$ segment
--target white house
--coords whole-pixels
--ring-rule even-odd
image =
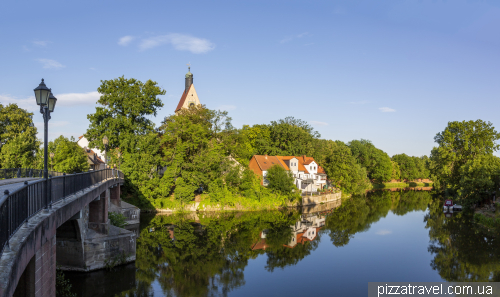
[[[312,157],[302,156],[298,157],[294,156],[278,156],[258,155],[254,155],[250,161],[249,168],[257,174],[263,177],[263,185],[267,186],[268,182],[265,178],[267,174],[267,170],[273,166],[277,165],[293,173],[295,185],[302,191],[315,191],[318,189],[322,189],[326,184],[327,175],[321,166],[318,165]]]

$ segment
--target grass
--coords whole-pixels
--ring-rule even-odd
[[[386,183],[376,184],[372,184],[372,189],[380,189],[399,188],[418,187],[431,187],[433,183],[413,182],[406,183],[402,182],[398,183]]]

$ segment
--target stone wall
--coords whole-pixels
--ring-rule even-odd
[[[341,199],[341,192],[337,192],[339,193],[328,193],[320,195],[306,196],[302,196],[302,205],[312,205],[316,204],[325,203]]]
[[[36,257],[35,264],[35,296],[40,297],[51,297],[55,296],[56,282],[56,238],[55,236],[42,245],[42,248],[37,251],[35,257]]]

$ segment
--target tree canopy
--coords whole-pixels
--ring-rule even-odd
[[[87,116],[90,122],[90,125],[85,135],[88,140],[91,147],[96,147],[104,151],[104,146],[101,139],[106,135],[109,140],[109,148],[112,149],[119,147],[122,151],[133,152],[136,141],[132,136],[141,135],[145,135],[154,131],[154,124],[147,116],[156,116],[159,108],[163,107],[163,103],[157,96],[163,95],[167,92],[158,86],[156,82],[149,80],[144,83],[133,78],[127,79],[123,76],[116,79],[110,80],[102,80],[100,86],[97,90],[101,95],[97,103],[101,105],[96,108],[96,112]]]
[[[392,165],[390,157],[386,153],[381,150],[376,148],[369,140],[362,139],[360,140],[354,140],[348,143],[354,157],[360,165],[366,168],[368,175],[369,179],[374,180],[380,183],[390,180],[392,175]]]
[[[497,171],[499,163],[492,153],[498,150],[499,146],[496,142],[500,139],[500,135],[495,129],[491,123],[480,120],[475,121],[449,122],[445,130],[437,134],[434,139],[438,146],[432,149],[430,160],[430,170],[432,175],[438,182],[437,186],[439,189],[458,193],[461,199],[464,204],[473,203],[478,201],[479,197],[483,196],[485,190],[492,193],[498,187]],[[497,186],[493,187],[495,183]]]

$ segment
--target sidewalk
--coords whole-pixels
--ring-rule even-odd
[[[38,178],[20,178],[6,179],[0,180],[0,186],[9,185],[7,184],[21,183],[25,181],[29,181],[41,179],[42,178],[36,177]]]

